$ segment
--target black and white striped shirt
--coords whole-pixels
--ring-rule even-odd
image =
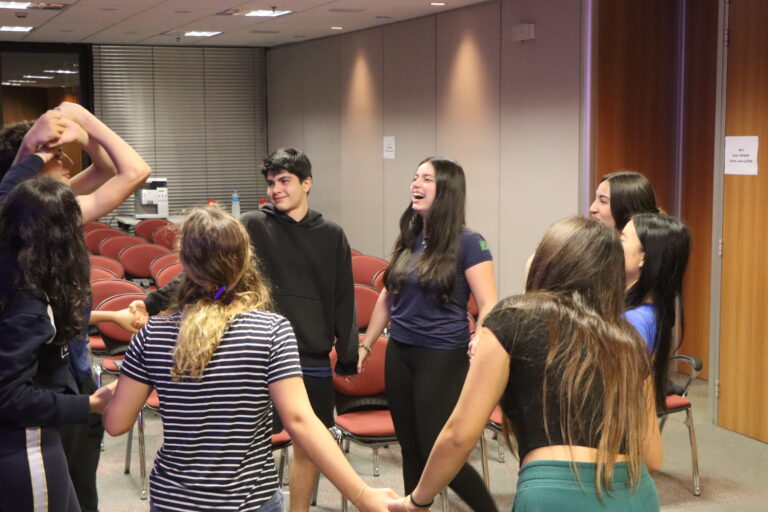
[[[179,330],[180,314],[152,318],[132,340],[122,367],[122,373],[135,380],[155,387],[159,395],[164,437],[150,479],[152,501],[161,511],[255,511],[272,496],[277,488],[277,478],[271,453],[271,404],[268,385],[281,379],[302,376],[295,337],[289,322],[280,315],[254,310],[238,314],[224,335],[201,379],[187,379],[179,383],[171,379],[172,353]]]

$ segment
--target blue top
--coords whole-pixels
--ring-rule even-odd
[[[625,318],[638,332],[647,344],[649,353],[653,353],[657,328],[657,323],[655,315],[654,308],[652,303],[642,303],[642,304],[625,312]]]
[[[467,307],[470,291],[465,275],[466,270],[480,263],[492,260],[492,255],[484,238],[478,233],[465,229],[461,236],[455,283],[451,300],[447,303],[442,303],[419,284],[415,272],[416,261],[424,252],[423,233],[417,238],[412,259],[409,265],[410,271],[403,281],[400,292],[392,295],[390,336],[399,342],[428,348],[445,349],[453,349],[466,348],[469,341],[469,329],[467,315]]]

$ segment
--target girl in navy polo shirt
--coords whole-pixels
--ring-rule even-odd
[[[392,323],[386,358],[386,376],[387,396],[402,452],[405,493],[410,493],[418,482],[434,442],[457,402],[469,365],[467,353],[470,343],[467,313],[468,294],[473,293],[479,308],[478,327],[497,300],[492,257],[485,238],[465,227],[465,179],[462,167],[455,162],[444,158],[432,157],[421,162],[410,186],[410,203],[400,219],[400,234],[384,277],[385,288],[380,295],[359,352],[360,370],[373,344],[387,324]],[[481,478],[471,466],[465,464],[449,485],[474,511],[497,510]]]

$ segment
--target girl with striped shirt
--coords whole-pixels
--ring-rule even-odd
[[[307,452],[326,477],[362,511],[386,510],[385,498],[395,496],[391,490],[369,488],[354,472],[327,430],[313,413],[304,388],[295,338],[289,322],[278,314],[267,312],[270,306],[269,290],[256,266],[247,232],[237,220],[215,207],[194,209],[182,227],[180,257],[187,273],[177,291],[178,311],[170,316],[152,318],[132,340],[121,371],[113,402],[104,415],[105,430],[114,436],[129,431],[153,386],[159,394],[164,436],[150,479],[152,511],[251,511],[268,512],[284,510],[271,451],[271,407],[272,399],[293,441]]]

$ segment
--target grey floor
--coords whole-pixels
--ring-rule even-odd
[[[710,421],[707,383],[698,380],[692,386],[690,397],[694,405],[695,425],[698,442],[702,494],[699,498],[692,495],[690,453],[687,430],[683,424],[684,414],[671,416],[663,432],[664,448],[664,470],[654,476],[664,511],[714,512],[719,511],[768,512],[768,445],[715,426]],[[126,435],[114,438],[107,435],[98,474],[101,505],[100,512],[149,511],[148,501],[140,500],[138,443],[134,442],[132,452],[132,472],[128,476],[123,472],[126,447]],[[379,487],[390,487],[401,493],[402,489],[399,448],[395,446],[380,450],[381,476],[373,477],[371,449],[352,444],[349,456],[352,465],[369,485]],[[517,477],[518,463],[506,449],[505,463],[499,461],[496,443],[487,431],[491,491],[501,511],[510,509]],[[154,413],[146,415],[147,469],[149,473],[154,455],[162,440],[160,419]],[[317,511],[340,510],[340,495],[327,480],[321,478],[317,507],[312,508]],[[450,511],[469,510],[455,494],[450,494]],[[473,453],[470,462],[480,471],[480,449]],[[437,502],[433,510],[441,510]]]

